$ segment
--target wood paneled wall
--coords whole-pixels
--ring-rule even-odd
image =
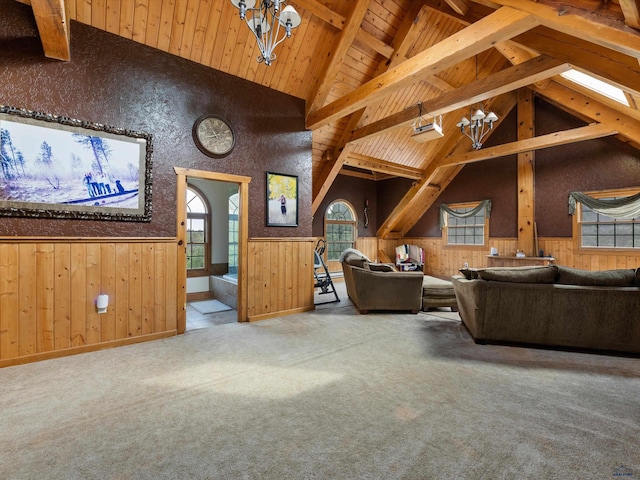
[[[248,321],[254,321],[314,309],[314,301],[313,252],[315,245],[314,238],[253,238],[248,241],[248,281],[247,304]]]
[[[378,253],[381,245],[386,243],[393,244],[390,251],[393,252],[397,243],[395,240],[389,242],[389,241],[382,240],[375,237],[361,237],[356,240],[355,248],[361,252],[373,261],[380,261]],[[342,272],[342,268],[339,262],[335,261],[326,262],[330,272]],[[319,239],[324,237],[316,237],[314,240],[314,247]]]
[[[177,334],[177,299],[178,277],[177,263],[178,251],[176,238],[151,239],[5,239],[0,239],[0,367],[144,341]],[[248,320],[253,321],[314,309],[313,251],[317,238],[266,238],[249,240],[248,249]],[[441,238],[407,238],[400,240],[384,240],[368,237],[358,240],[356,247],[372,259],[378,259],[377,251],[383,251],[393,259],[395,245],[411,242],[424,248],[426,253],[425,273],[442,277],[454,275],[465,262],[474,267],[486,266],[488,248],[476,249],[442,248]],[[640,267],[640,254],[606,252],[596,255],[575,251],[571,238],[541,238],[538,247],[555,256],[557,264],[592,270]],[[505,255],[516,251],[516,238],[493,238],[489,243]],[[106,314],[98,314],[94,303],[101,292],[109,295],[109,306]]]
[[[174,238],[150,239],[42,239],[0,239],[0,367],[137,342],[176,334],[176,272],[177,244]],[[100,293],[109,295],[109,305],[106,313],[98,315],[95,300]]]
[[[576,268],[588,270],[606,270],[611,269],[640,268],[640,252],[634,254],[628,251],[622,253],[610,250],[609,251],[595,252],[576,249],[573,239],[567,238],[543,238],[539,240],[539,249],[544,250],[545,255],[549,254],[556,258],[556,264],[570,266]]]
[[[517,248],[517,238],[491,238],[488,247],[480,249],[469,249],[454,247],[443,248],[441,238],[404,238],[401,243],[411,243],[421,246],[425,251],[425,273],[440,277],[448,277],[457,273],[466,261],[471,267],[486,267],[489,247],[497,248],[499,253],[505,255],[514,255]],[[540,238],[538,242],[538,248],[553,256],[556,264],[588,270],[599,270],[629,268],[640,268],[640,252],[634,255],[627,252],[608,251],[595,254],[593,252],[575,251],[573,239],[569,238]]]

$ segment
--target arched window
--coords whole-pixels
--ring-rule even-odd
[[[354,248],[357,237],[357,219],[353,207],[345,201],[339,200],[329,205],[325,213],[325,238],[327,243],[326,252],[328,261],[338,261],[341,254],[346,248]]]
[[[209,211],[205,197],[192,186],[188,186],[186,193],[187,217],[187,243],[186,247],[187,255],[187,272],[188,276],[201,276],[209,274],[209,257],[210,253],[209,236],[210,238],[209,229],[210,222],[209,215]]]

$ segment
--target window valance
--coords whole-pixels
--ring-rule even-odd
[[[570,192],[568,201],[569,207],[569,215],[574,215],[576,210],[576,203],[578,202],[601,214],[618,219],[627,219],[640,218],[640,193],[632,196],[614,199],[599,199],[580,192]]]
[[[491,205],[491,200],[482,200],[476,207],[471,210],[467,212],[461,212],[458,210],[450,208],[448,205],[444,204],[440,205],[440,229],[443,229],[445,225],[445,212],[450,215],[457,218],[467,218],[472,217],[485,209],[485,215],[488,219],[490,217]]]

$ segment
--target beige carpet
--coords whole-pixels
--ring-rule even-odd
[[[621,472],[640,478],[640,359],[511,347],[475,345],[453,313],[358,315],[347,300],[312,312],[248,324],[227,324],[164,340],[9,368],[0,369],[0,479],[537,479],[609,479]]]

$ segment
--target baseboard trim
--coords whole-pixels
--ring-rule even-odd
[[[0,360],[0,368],[19,365],[39,361],[64,357],[72,355],[84,353],[122,346],[130,345],[169,337],[177,335],[177,330],[170,330],[168,331],[109,341],[90,345],[86,345],[57,350],[26,355],[18,357]]]
[[[263,314],[252,316],[248,316],[248,321],[251,322],[269,319],[272,318],[290,315],[298,313],[301,313],[314,310],[316,306],[311,306],[307,307],[302,307],[294,309],[287,310]]]

